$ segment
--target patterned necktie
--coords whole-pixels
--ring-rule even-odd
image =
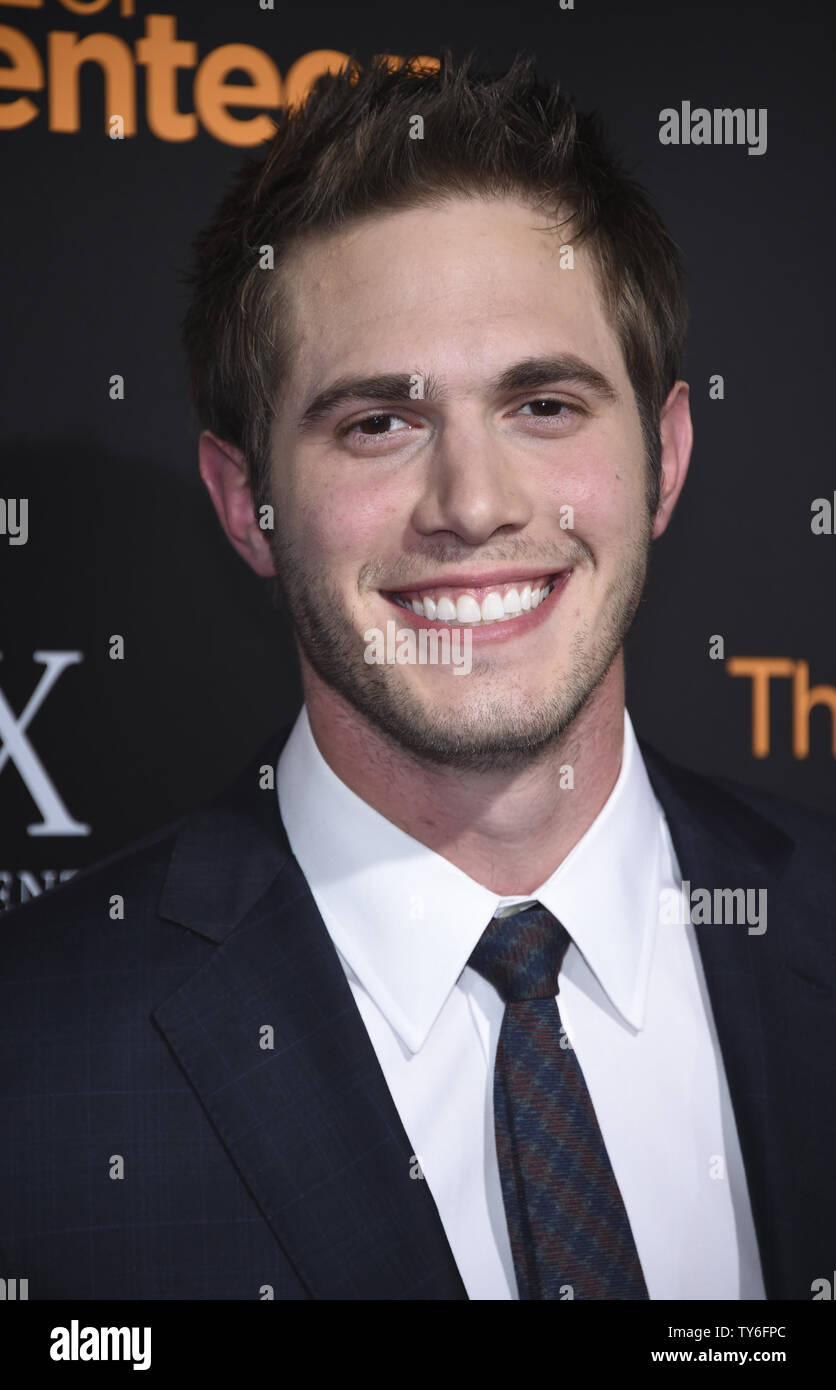
[[[639,1300],[648,1296],[631,1229],[580,1066],[561,1024],[555,998],[560,967],[570,939],[563,925],[539,903],[508,916],[492,919],[468,963],[497,989],[506,1005],[499,1036],[494,1079],[494,1119],[503,1198],[520,1300],[538,1300],[567,1298]]]

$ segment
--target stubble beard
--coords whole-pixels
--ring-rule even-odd
[[[291,540],[274,535],[272,548],[280,587],[285,599],[301,650],[320,679],[343,698],[375,732],[420,763],[476,772],[513,771],[532,765],[563,739],[612,666],[635,616],[644,587],[648,563],[651,524],[649,518],[619,572],[607,589],[597,621],[584,624],[571,641],[569,667],[558,689],[546,692],[537,704],[520,689],[491,696],[490,663],[474,651],[472,672],[453,683],[467,685],[466,698],[454,709],[434,709],[410,687],[407,667],[367,663],[364,658],[365,644],[340,593],[306,566],[305,557]],[[477,695],[469,692],[478,684],[486,688]],[[438,678],[453,679],[451,668]]]

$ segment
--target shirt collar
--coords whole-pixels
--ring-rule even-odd
[[[317,747],[304,707],[279,758],[277,772],[279,807],[293,853],[301,867],[334,944],[386,1019],[412,1053],[419,1051],[492,915],[508,905],[537,899],[560,919],[615,1008],[632,1027],[641,1028],[658,910],[658,885],[659,813],[630,720],[625,710],[623,755],[618,779],[604,807],[561,865],[536,892],[517,898],[498,896],[387,820],[346,786],[330,768]]]

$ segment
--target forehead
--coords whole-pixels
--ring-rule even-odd
[[[554,231],[554,220],[514,198],[466,197],[432,207],[377,214],[298,244],[283,268],[292,350],[288,395],[295,398],[325,385],[337,375],[383,371],[430,371],[453,390],[478,390],[479,382],[497,374],[510,361],[542,353],[574,353],[604,371],[618,386],[627,383],[621,347],[605,315],[591,250],[583,244],[573,247],[573,268],[561,265],[570,231],[566,224]]]

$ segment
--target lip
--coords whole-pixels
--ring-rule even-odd
[[[428,629],[471,632],[473,643],[481,644],[506,641],[532,631],[547,619],[552,609],[562,595],[573,572],[571,567],[555,573],[554,586],[546,599],[536,608],[510,619],[481,625],[457,624],[428,619],[396,603],[389,593],[382,593],[397,614],[402,625]],[[526,579],[540,576],[545,572],[541,569],[527,574],[518,571],[508,572],[508,578],[500,581],[495,572],[489,579],[488,586],[509,582],[513,579]],[[453,588],[452,578],[448,577],[444,583]],[[418,592],[411,589],[396,591],[400,593]],[[461,579],[454,587],[465,587]],[[468,587],[480,587],[471,582]],[[435,585],[426,587],[439,587],[437,580]]]
[[[524,583],[553,573],[559,576],[563,570],[552,571],[542,566],[522,570],[509,567],[491,571],[463,571],[429,578],[425,580],[410,583],[408,587],[383,591],[387,597],[392,593],[418,595],[422,592],[449,589],[490,589],[517,581]]]

